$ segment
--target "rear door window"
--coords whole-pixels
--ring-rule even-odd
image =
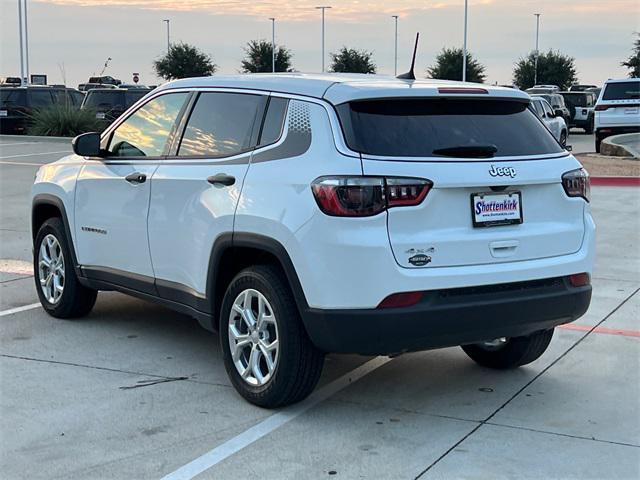
[[[550,133],[523,101],[484,99],[480,100],[414,98],[410,99],[389,99],[356,101],[338,105],[337,110],[347,143],[352,150],[366,154],[389,157],[428,157],[441,156],[436,151],[474,148],[479,147],[495,147],[494,156],[530,155],[559,153],[563,150]]]
[[[234,155],[252,148],[256,143],[252,140],[254,132],[262,118],[266,97],[262,95],[212,92],[206,92],[200,94],[187,122],[178,150],[178,156],[201,156],[220,157]]]
[[[276,97],[271,97],[269,103],[261,133],[259,145],[262,146],[268,145],[276,142],[281,136],[283,126],[288,103],[287,99]]]
[[[640,81],[636,81],[632,82],[619,82],[607,84],[603,95],[603,100],[636,100],[640,99]]]

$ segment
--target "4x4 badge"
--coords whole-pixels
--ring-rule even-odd
[[[431,263],[432,258],[428,255],[422,254],[418,254],[413,256],[408,259],[409,263],[410,263],[415,266],[423,266],[428,264]]]
[[[496,167],[495,165],[491,165],[491,167],[489,171],[489,174],[493,177],[504,176],[508,176],[512,178],[516,177],[516,171],[514,168],[510,167]]]

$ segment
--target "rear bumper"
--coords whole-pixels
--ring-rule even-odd
[[[640,132],[640,126],[601,126],[596,127],[595,133],[597,138],[601,140],[610,136],[629,133],[635,133]]]
[[[591,297],[591,286],[572,287],[564,276],[550,279],[475,287],[428,291],[417,305],[405,308],[328,310],[310,308],[302,314],[308,334],[315,345],[323,351],[339,353],[354,353],[366,355],[392,354],[467,344],[503,337],[520,336],[576,320],[588,310]]]

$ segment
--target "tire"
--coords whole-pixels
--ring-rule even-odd
[[[567,132],[568,131],[565,130],[561,131],[559,143],[564,147],[566,147],[567,141]]]
[[[461,347],[468,356],[477,363],[482,366],[495,369],[510,369],[519,367],[530,363],[536,360],[545,352],[549,345],[553,335],[554,329],[539,331],[526,336],[508,338],[503,345],[496,347],[490,347],[480,344],[464,345]]]
[[[592,116],[588,121],[588,123],[584,130],[586,134],[590,135],[594,133],[595,126],[594,123],[594,119]]]
[[[224,296],[220,314],[220,339],[226,371],[235,389],[249,402],[265,408],[275,408],[295,403],[307,397],[314,389],[320,377],[325,356],[313,345],[304,328],[292,293],[287,282],[278,268],[270,265],[258,265],[243,270],[231,281]],[[233,358],[230,339],[234,335],[233,345],[246,344]],[[251,329],[244,313],[238,313],[249,309],[255,326]],[[263,300],[264,319],[261,325],[257,304]],[[273,338],[277,339],[277,351],[265,351],[266,345],[273,345]],[[258,374],[249,368],[254,354],[256,359]],[[266,354],[274,367],[271,371]],[[241,374],[241,370],[245,372],[246,380]]]
[[[41,305],[48,314],[57,318],[73,318],[85,316],[91,311],[96,301],[97,291],[85,287],[79,283],[73,263],[69,241],[66,236],[63,222],[60,218],[54,217],[44,222],[38,231],[35,239],[33,260],[34,266],[34,276],[36,289]],[[48,290],[51,294],[48,299],[41,283],[41,277],[46,286],[49,268],[44,266],[40,269],[41,251],[44,247],[44,254],[49,254],[49,260],[53,263],[53,258],[60,259],[60,251],[62,256],[58,263],[62,268],[57,268],[49,279],[49,284],[56,292],[50,289]],[[61,295],[55,284],[57,279],[57,285],[62,287]],[[54,256],[51,251],[57,252]]]

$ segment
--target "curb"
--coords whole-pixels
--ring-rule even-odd
[[[590,177],[590,182],[592,186],[629,186],[640,187],[640,177],[633,177],[611,176],[601,176],[597,177]]]
[[[0,140],[17,140],[39,142],[64,143],[70,143],[73,138],[71,137],[59,137],[20,135],[8,135],[2,134],[0,136]]]

